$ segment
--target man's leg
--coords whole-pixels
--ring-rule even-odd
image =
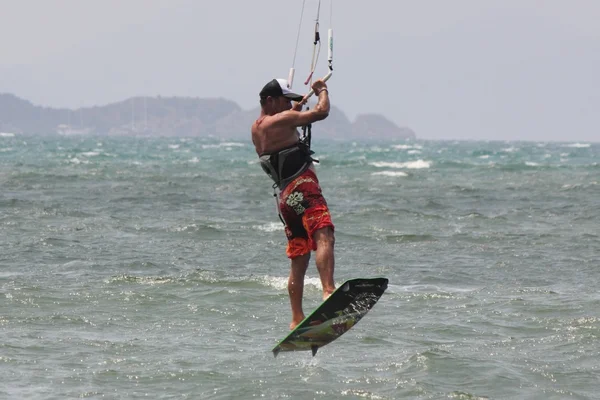
[[[305,317],[302,307],[304,280],[305,275],[310,259],[310,252],[306,254],[292,259],[291,264],[290,275],[288,281],[288,291],[290,299],[292,312],[292,321],[290,324],[290,329],[294,329]]]
[[[313,235],[313,239],[316,244],[316,264],[320,277],[323,289],[323,298],[324,300],[335,291],[334,274],[334,247],[335,241],[334,232],[331,227],[325,227],[315,231]]]

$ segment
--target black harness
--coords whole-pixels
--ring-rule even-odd
[[[301,140],[292,146],[283,149],[271,154],[264,154],[259,157],[260,163],[262,168],[265,172],[274,182],[274,186],[281,190],[294,179],[300,175],[310,167],[313,162],[319,162],[311,157],[314,154],[304,140]]]

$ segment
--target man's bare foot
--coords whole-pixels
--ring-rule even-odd
[[[290,324],[290,330],[294,330],[298,324],[299,325],[304,319],[304,315],[303,315],[298,319],[299,318],[294,318]]]
[[[335,290],[336,289],[329,291],[324,291],[323,294],[323,301],[325,301],[328,297],[332,296],[331,295]]]

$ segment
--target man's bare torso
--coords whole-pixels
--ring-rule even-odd
[[[299,141],[299,134],[296,127],[282,124],[277,122],[278,114],[273,116],[267,115],[261,115],[254,123],[251,130],[252,134],[252,140],[255,146],[255,149],[258,155],[270,154],[294,145]]]

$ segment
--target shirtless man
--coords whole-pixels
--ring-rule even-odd
[[[334,278],[334,228],[325,199],[322,194],[313,164],[310,149],[299,140],[298,128],[324,119],[328,116],[330,108],[327,86],[324,81],[318,80],[312,84],[312,88],[318,97],[318,104],[309,111],[300,111],[307,98],[289,91],[286,79],[274,79],[263,87],[260,93],[261,114],[251,127],[252,139],[263,169],[275,182],[274,187],[279,188],[278,205],[280,215],[285,225],[285,231],[288,241],[286,253],[291,262],[291,267],[288,283],[288,290],[292,312],[292,321],[289,329],[294,329],[305,317],[302,306],[304,279],[312,251],[316,250],[316,263],[323,289],[323,299],[327,298],[335,289]],[[293,107],[292,100],[297,102]]]

